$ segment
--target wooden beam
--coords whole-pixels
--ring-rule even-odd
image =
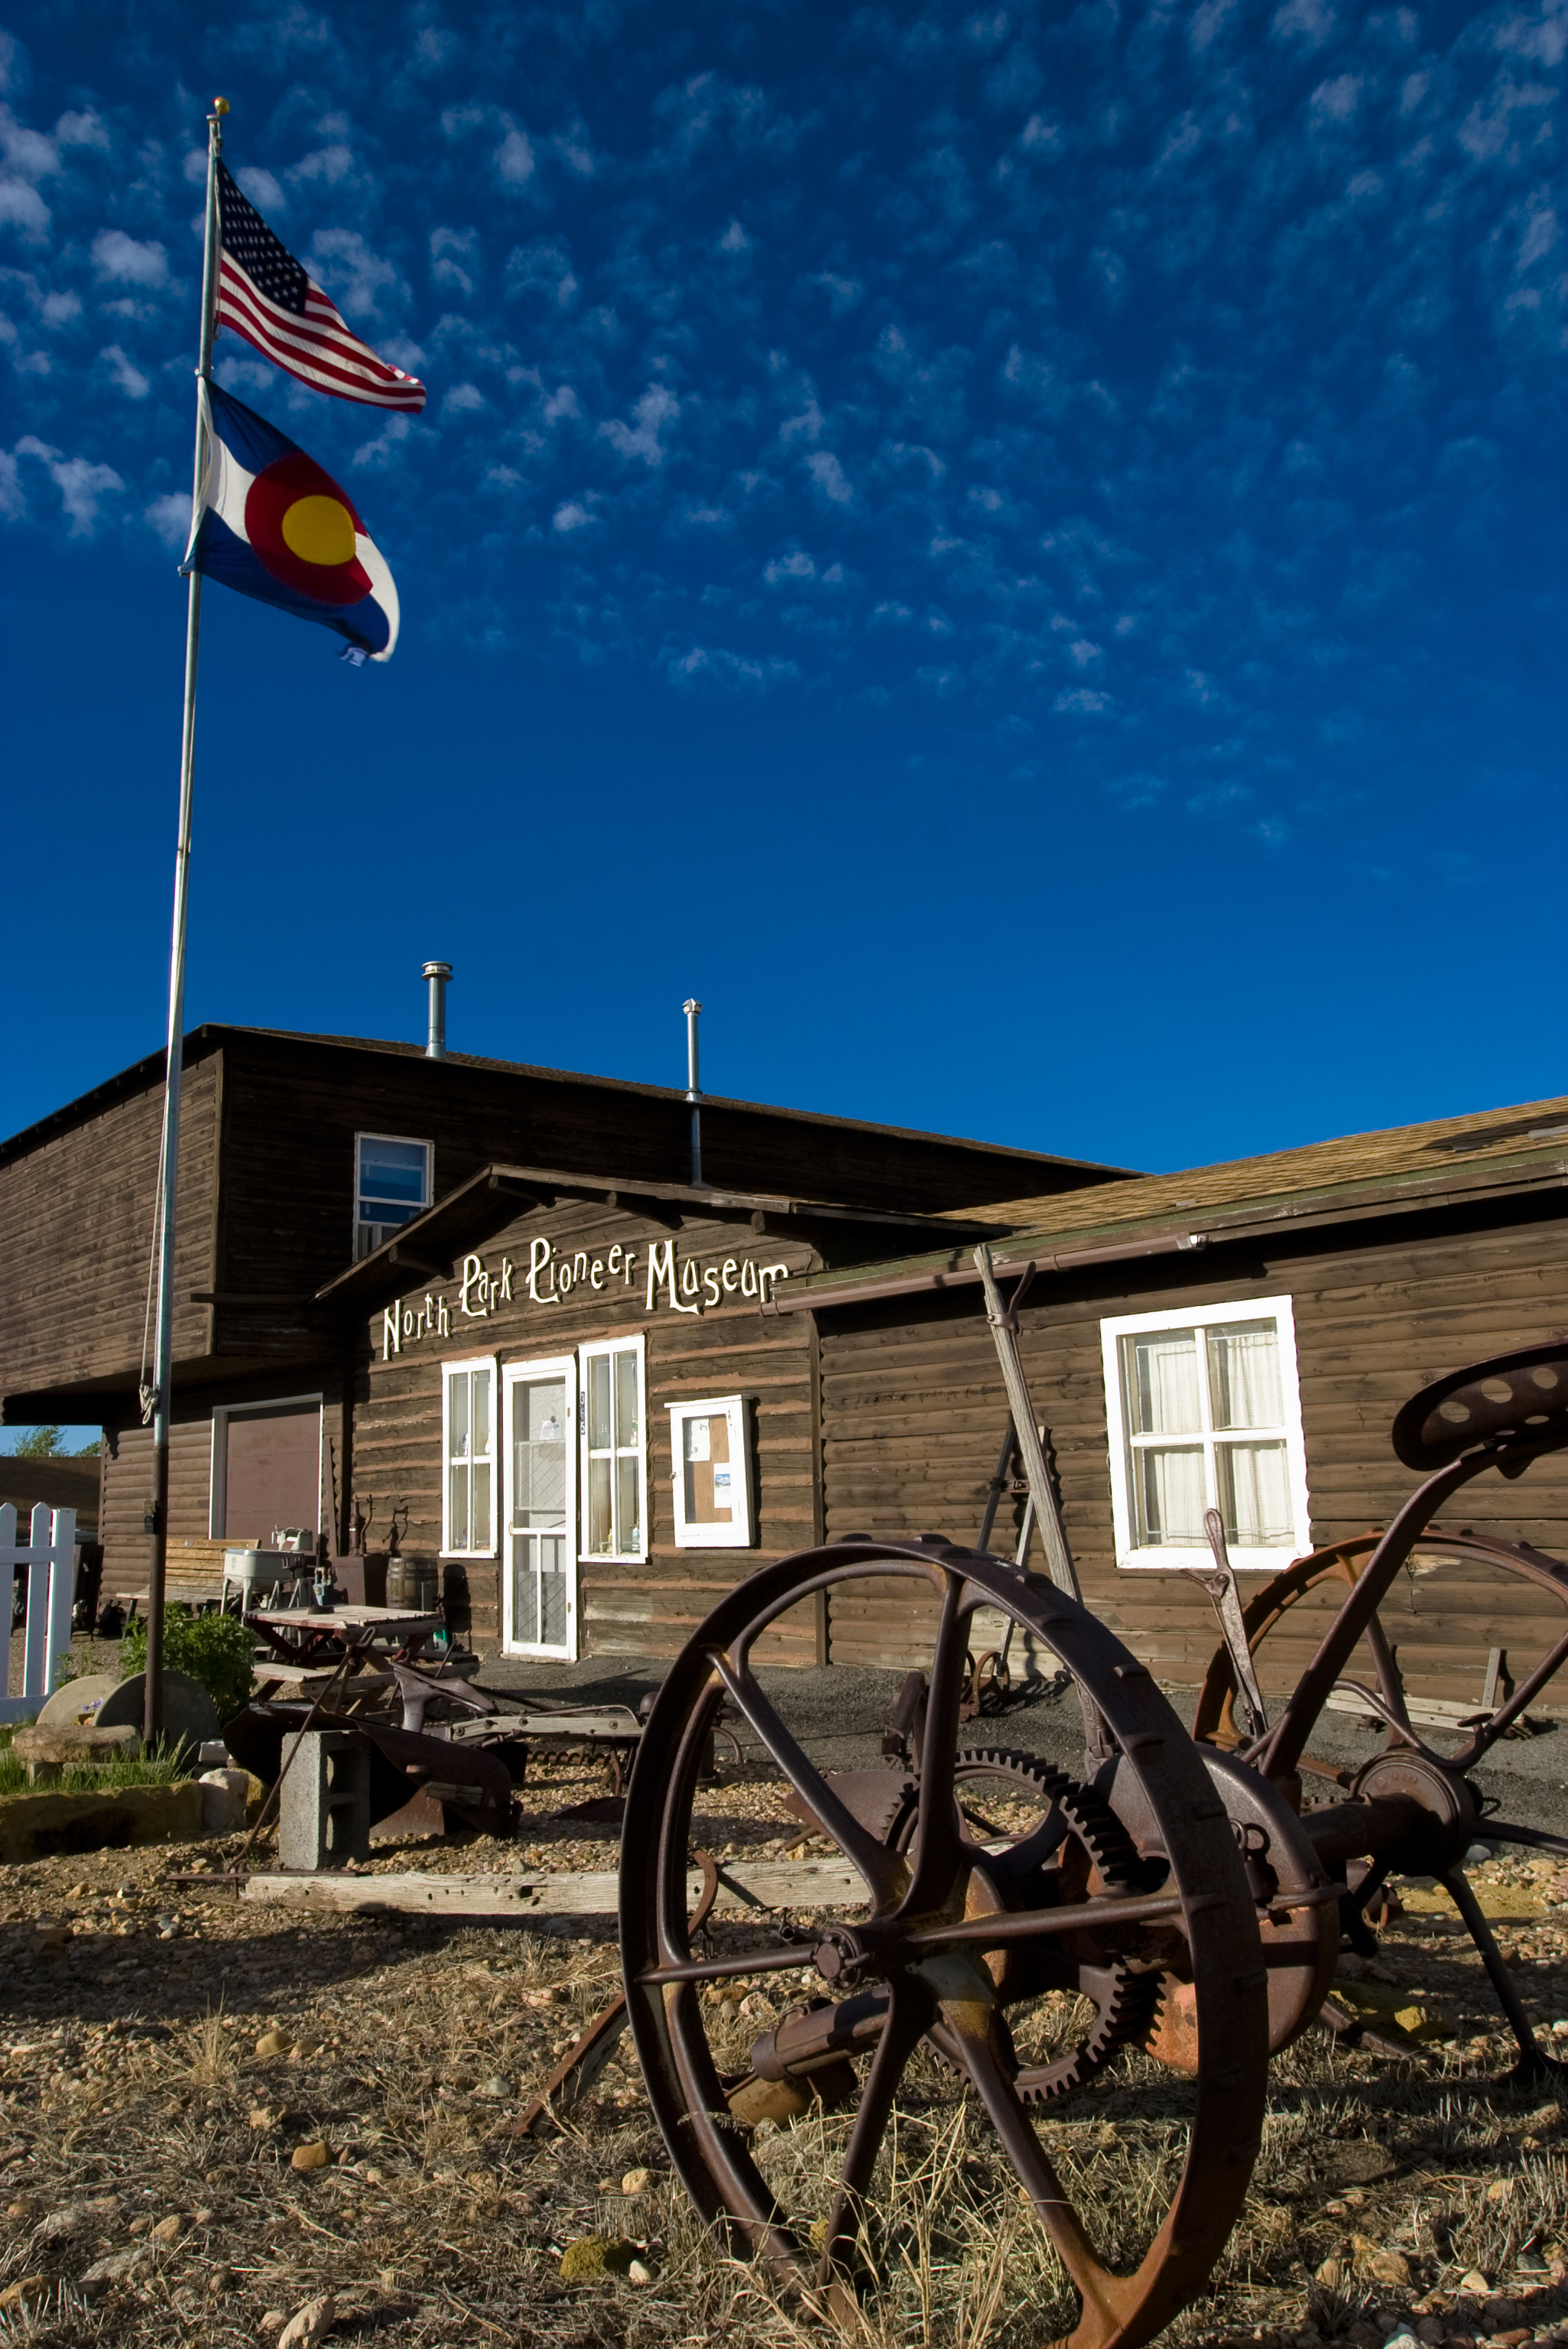
[[[557,1917],[614,1916],[619,1906],[619,1878],[614,1871],[483,1876],[411,1871],[377,1875],[326,1873],[306,1876],[271,1871],[251,1875],[242,1895],[249,1902],[335,1911],[387,1911],[538,1924]],[[857,1870],[842,1860],[721,1864],[717,1913],[856,1906],[866,1899],[866,1888]],[[687,1878],[688,1907],[695,1909],[702,1889],[702,1874],[692,1870]]]

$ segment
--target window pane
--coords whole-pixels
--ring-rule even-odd
[[[642,1545],[641,1516],[641,1494],[642,1466],[640,1456],[621,1455],[616,1461],[618,1547],[623,1553],[638,1553]]]
[[[634,1350],[626,1350],[615,1354],[615,1444],[622,1447],[635,1445],[640,1440],[639,1359]]]
[[[424,1143],[366,1139],[360,1143],[359,1187],[361,1198],[409,1202],[416,1210],[427,1204],[426,1181],[428,1158]]]
[[[1242,1546],[1294,1547],[1286,1448],[1284,1443],[1222,1445],[1216,1447],[1221,1504],[1228,1540]]]
[[[1153,1332],[1123,1340],[1123,1370],[1131,1432],[1140,1434],[1174,1434],[1200,1433],[1202,1426],[1198,1382],[1199,1362],[1193,1330]]]
[[[1134,1473],[1140,1495],[1140,1543],[1150,1546],[1203,1543],[1202,1514],[1207,1505],[1202,1450],[1148,1448],[1133,1454]]]
[[[361,1196],[360,1217],[370,1228],[380,1228],[383,1232],[397,1228],[411,1220],[421,1209],[418,1204],[405,1205]]]
[[[460,1552],[470,1547],[469,1537],[469,1471],[463,1464],[454,1464],[449,1467],[449,1547]]]
[[[564,1542],[559,1537],[540,1539],[541,1640],[546,1645],[565,1646],[567,1638]]]
[[[588,1533],[587,1550],[590,1555],[607,1555],[614,1548],[612,1512],[611,1464],[607,1456],[589,1460],[587,1506]]]
[[[529,1537],[520,1537],[512,1542],[513,1573],[513,1637],[520,1641],[535,1644],[540,1640],[537,1579],[534,1569],[535,1541]]]
[[[610,1395],[610,1361],[608,1356],[590,1355],[587,1364],[587,1443],[591,1450],[608,1449],[611,1442]]]
[[[1284,1419],[1277,1329],[1273,1319],[1212,1329],[1207,1332],[1212,1413],[1215,1428],[1278,1427]]]
[[[449,1377],[449,1454],[451,1458],[466,1457],[469,1450],[469,1375],[465,1372],[455,1372]]]
[[[472,1397],[473,1450],[476,1456],[489,1456],[491,1450],[490,1413],[490,1394],[491,1374],[487,1369],[472,1372]]]
[[[472,1500],[471,1547],[476,1548],[488,1547],[490,1540],[490,1464],[487,1462],[475,1462],[472,1472]]]

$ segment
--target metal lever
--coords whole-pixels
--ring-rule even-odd
[[[1229,1559],[1222,1519],[1220,1511],[1212,1507],[1204,1511],[1203,1526],[1215,1562],[1215,1570],[1192,1569],[1196,1578],[1204,1588],[1213,1605],[1240,1692],[1250,1712],[1253,1736],[1260,1737],[1267,1733],[1267,1722],[1261,1690],[1254,1671],[1233,1567]]]
[[[1050,1578],[1061,1589],[1076,1599],[1082,1599],[1078,1578],[1059,1516],[1017,1347],[1016,1312],[1005,1309],[994,1273],[989,1247],[982,1242],[973,1256],[985,1289],[988,1319],[1006,1391],[1016,1440],[1027,1481]]]

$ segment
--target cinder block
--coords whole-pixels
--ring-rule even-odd
[[[306,1732],[291,1764],[294,1738],[285,1733],[281,1759],[289,1765],[283,1783],[280,1805],[279,1862],[284,1870],[304,1872],[329,1870],[368,1857],[370,1825],[370,1750],[366,1743],[347,1730]]]

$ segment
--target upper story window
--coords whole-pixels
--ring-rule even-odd
[[[1212,1506],[1220,1511],[1233,1565],[1273,1569],[1312,1547],[1291,1299],[1277,1298],[1103,1320],[1101,1324],[1118,1565],[1128,1568],[1202,1563],[1192,1552],[1208,1552],[1202,1516]]]
[[[428,1141],[361,1133],[356,1145],[356,1261],[374,1250],[430,1205],[432,1146]]]
[[[647,1554],[645,1521],[645,1444],[644,1421],[644,1340],[640,1337],[582,1348],[583,1552],[583,1556],[642,1560]]]

